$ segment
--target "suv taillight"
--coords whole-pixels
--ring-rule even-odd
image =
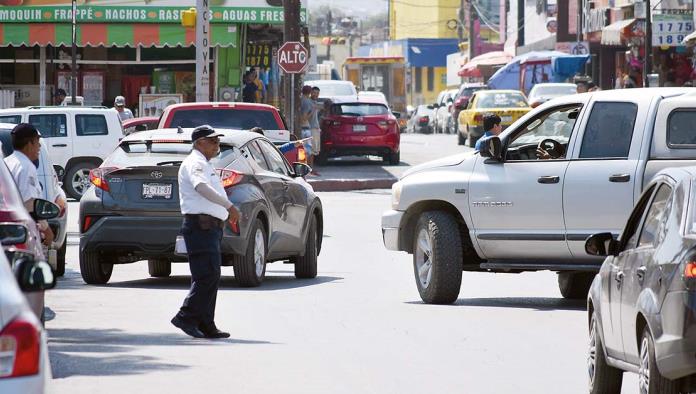
[[[89,175],[91,183],[96,187],[105,191],[109,192],[109,185],[105,178],[108,174],[119,169],[118,167],[100,167],[91,170]]]
[[[0,333],[0,378],[9,378],[33,375],[39,373],[40,353],[40,333],[38,328],[28,320],[20,317],[10,322]]]

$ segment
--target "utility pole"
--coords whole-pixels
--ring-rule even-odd
[[[332,20],[332,13],[330,9],[329,9],[327,17],[327,28],[328,40],[326,54],[327,60],[331,60],[331,52]]]
[[[645,44],[644,75],[644,87],[648,87],[648,75],[652,70],[652,19],[651,15],[652,13],[651,4],[651,0],[646,0],[646,7],[645,14],[646,25]]]
[[[77,8],[77,0],[72,0],[72,58],[71,81],[71,105],[77,105],[77,45],[76,41],[77,39],[77,22],[76,18]]]
[[[474,0],[468,0],[469,4],[469,30],[468,35],[469,51],[468,49],[469,55],[469,60],[473,59],[476,56],[475,43],[476,36],[475,31],[475,15]]]
[[[300,22],[300,0],[283,0],[284,14],[284,41],[301,41]],[[302,84],[302,78],[291,78],[286,74],[284,80],[284,86],[283,91],[284,93],[283,104],[285,119],[290,119],[290,113],[300,113],[299,108],[300,101],[299,96]],[[290,130],[299,138],[301,133],[299,125],[299,117],[295,117],[292,125],[289,125]],[[290,109],[294,106],[294,110]]]

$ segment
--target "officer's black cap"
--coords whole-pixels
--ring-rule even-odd
[[[33,125],[25,123],[20,123],[14,127],[11,133],[15,138],[26,138],[41,137],[39,132]]]
[[[217,133],[210,125],[203,125],[194,129],[191,136],[193,142],[201,138],[206,138],[219,137],[225,134]]]

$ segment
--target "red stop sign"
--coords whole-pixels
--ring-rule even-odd
[[[278,49],[278,66],[286,73],[300,73],[304,71],[307,66],[309,54],[306,48],[299,42],[286,42]]]

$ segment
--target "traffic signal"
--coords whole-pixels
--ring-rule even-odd
[[[189,28],[194,28],[196,25],[197,12],[196,8],[191,7],[189,10],[185,10],[181,12],[181,22],[182,26]]]

